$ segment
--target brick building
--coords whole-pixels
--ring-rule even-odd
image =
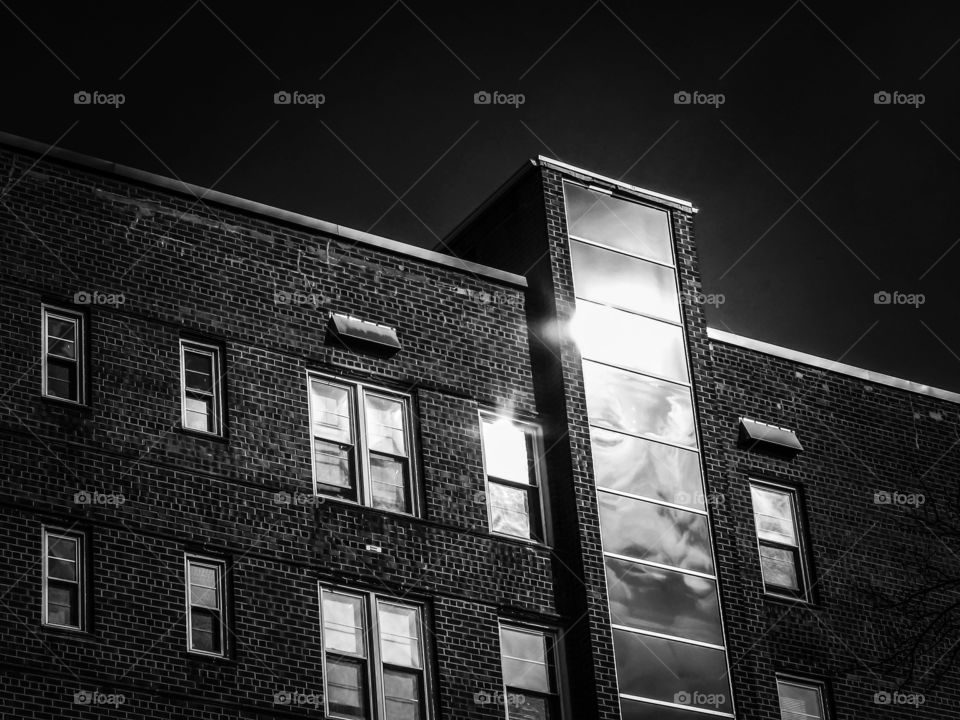
[[[543,158],[530,162],[449,235],[442,254],[3,134],[0,139],[1,294],[0,423],[5,560],[1,565],[2,717],[477,719],[655,720],[950,717],[960,702],[960,680],[952,667],[923,695],[907,693],[899,673],[874,667],[903,622],[875,605],[871,591],[907,592],[917,551],[938,541],[913,510],[956,497],[956,395],[707,329],[697,265],[691,204]],[[960,566],[945,542],[938,555],[950,573]]]

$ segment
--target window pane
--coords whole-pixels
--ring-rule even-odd
[[[731,712],[731,702],[724,651],[613,629],[617,671],[620,691],[625,694],[634,695],[672,703],[680,692],[706,699],[711,696],[717,703],[703,709]]]
[[[366,709],[366,697],[365,666],[361,663],[328,655],[326,666],[327,679],[326,684],[328,706],[331,713],[351,718],[364,719],[368,717]]]
[[[608,557],[605,562],[611,621],[617,624],[719,645],[724,644],[719,607],[717,588],[715,581],[681,573],[637,564]]]
[[[54,397],[74,400],[78,400],[77,364],[72,361],[64,361],[48,358],[47,363],[47,394]]]
[[[792,507],[792,497],[790,493],[760,487],[752,486],[751,490],[757,533],[760,538],[784,544],[797,545],[797,538]]]
[[[525,631],[501,626],[500,634],[502,669],[506,684],[515,688],[547,693],[551,691],[548,666],[546,660],[546,647],[544,633]]]
[[[420,677],[418,673],[404,672],[393,669],[385,668],[383,674],[386,720],[420,720],[421,716]]]
[[[821,694],[818,688],[778,681],[778,686],[781,714],[782,720],[821,720],[824,716],[823,712]]]
[[[712,716],[694,712],[685,709],[668,707],[621,698],[621,720],[706,720],[715,716]]]
[[[73,561],[77,561],[78,543],[77,539],[61,537],[53,535],[47,535],[47,549],[49,557]]]
[[[669,268],[574,240],[571,244],[573,271],[577,297],[617,306],[679,322],[681,318],[674,270]]]
[[[484,419],[481,424],[483,435],[484,461],[488,476],[524,483],[530,483],[530,465],[531,459],[528,454],[527,434],[523,428],[503,418],[492,420]]]
[[[705,573],[713,573],[714,566],[711,554],[709,530],[706,516],[645,501],[628,498],[601,491],[598,496],[604,550],[609,552]]]
[[[409,512],[406,488],[407,484],[406,477],[407,461],[388,457],[379,456],[371,454],[370,459],[370,464],[373,500],[373,506],[378,508],[403,512]]]
[[[403,401],[370,394],[365,394],[365,411],[367,431],[367,442],[371,451],[407,456],[404,425],[405,410]]]
[[[551,716],[549,713],[548,702],[545,698],[528,695],[521,693],[514,693],[512,698],[508,698],[507,703],[509,720],[549,720]]]
[[[616,198],[569,183],[564,183],[564,192],[569,233],[622,250],[672,264],[672,252],[669,228],[669,216],[666,212],[625,200]]]
[[[621,310],[583,301],[577,303],[576,315],[572,323],[572,332],[583,357],[629,369],[646,372],[673,380],[685,382],[689,380],[683,339],[682,328]]]
[[[47,590],[47,607],[48,623],[64,626],[79,627],[79,589],[76,583],[65,584],[50,580]]]
[[[799,586],[794,552],[761,544],[760,549],[760,555],[763,579],[766,584],[797,591],[799,591]]]
[[[187,388],[207,392],[213,392],[214,378],[214,370],[213,355],[209,352],[201,352],[184,348],[185,380]]]
[[[76,336],[76,325],[74,321],[60,319],[48,316],[47,321],[47,353],[68,359],[76,359],[77,355]]]
[[[218,573],[217,568],[199,563],[190,562],[190,580],[191,584],[206,588],[217,588]]]
[[[591,424],[634,435],[695,447],[696,441],[690,392],[688,388],[618,369],[607,367],[585,360],[583,366],[588,412]]]
[[[418,609],[386,603],[378,603],[378,616],[382,663],[414,668],[422,668],[420,642],[419,613]]]
[[[363,633],[363,619],[364,605],[363,598],[325,591],[322,597],[324,648],[328,650],[342,652],[365,657],[366,655]]]
[[[187,396],[184,398],[185,408],[185,424],[187,428],[197,430],[208,432],[213,432],[213,403],[212,398],[202,398]]]
[[[352,451],[337,444],[314,439],[314,448],[315,470],[318,485],[328,486],[319,488],[324,493],[336,488],[354,490],[354,481],[352,465]]]
[[[491,518],[490,523],[492,531],[526,538],[530,538],[529,494],[526,489],[506,485],[490,481],[488,488]]]
[[[192,649],[206,652],[217,653],[221,652],[221,637],[219,623],[219,616],[215,613],[203,609],[193,608],[191,612],[191,632]]]
[[[63,560],[52,558],[48,562],[48,575],[50,578],[68,581],[77,581],[77,564],[73,561]]]
[[[593,464],[598,487],[608,488],[700,509],[705,507],[699,457],[695,452],[599,428],[591,427]]]
[[[350,417],[350,389],[315,380],[311,384],[313,396],[312,403],[314,432],[316,436],[349,444],[353,443],[352,427]]]

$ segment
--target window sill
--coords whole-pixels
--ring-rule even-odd
[[[794,597],[765,591],[763,595],[764,599],[781,605],[785,605],[794,606],[799,605],[810,608],[820,608],[821,604],[806,598]]]
[[[553,548],[544,541],[504,534],[493,531],[490,531],[486,534],[493,539],[515,543],[525,547],[529,547],[540,548],[548,550]]]
[[[230,439],[224,434],[208,433],[177,426],[176,431],[179,433],[196,438],[208,440],[224,444],[228,444]]]
[[[229,655],[216,655],[197,652],[186,650],[184,655],[187,661],[206,664],[221,665],[231,667],[237,667],[239,664],[236,659]]]
[[[88,629],[74,629],[52,625],[42,624],[41,629],[42,633],[48,636],[66,640],[73,640],[90,643],[98,643],[99,639]]]
[[[92,413],[93,409],[92,405],[86,402],[82,403],[62,398],[41,394],[40,398],[46,404],[63,409],[71,409],[85,413]]]

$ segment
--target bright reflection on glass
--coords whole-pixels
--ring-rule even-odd
[[[578,346],[583,357],[629,369],[640,371],[683,382],[689,381],[682,331],[680,327],[620,310],[580,300],[577,305],[576,315],[571,322],[571,333]]]
[[[592,424],[638,436],[643,436],[696,448],[692,402],[688,388],[584,360],[583,365],[588,415]]]
[[[713,574],[713,567],[708,526],[706,516],[653,503],[643,500],[638,500],[600,491],[598,495],[603,545],[605,551],[644,560],[709,574]]]
[[[598,487],[621,491],[700,509],[705,508],[699,457],[695,452],[591,426],[593,464]]]
[[[523,429],[506,418],[499,418],[495,420],[482,419],[482,427],[485,468],[489,476],[521,483],[529,483],[529,460],[526,434]]]
[[[578,297],[679,322],[681,320],[675,274],[673,269],[581,242],[572,240],[571,249],[575,288]]]
[[[724,651],[615,629],[613,631],[618,680],[621,693],[673,703],[678,693],[691,693],[695,690],[705,700],[712,694],[716,703],[705,709],[730,712],[731,702]]]
[[[796,531],[792,506],[792,497],[789,493],[767,488],[752,486],[751,490],[754,515],[759,539],[792,545],[797,545]]]
[[[717,589],[715,581],[674,571],[646,566],[608,557],[605,561],[611,620],[617,624],[719,645],[723,644]]]
[[[569,234],[668,264],[673,264],[668,213],[630,201],[616,198],[574,184],[564,183],[564,192]]]

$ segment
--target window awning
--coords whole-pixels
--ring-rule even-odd
[[[326,343],[353,351],[368,352],[385,355],[394,354],[402,348],[395,329],[384,325],[367,321],[349,315],[333,313],[329,319]]]
[[[793,430],[742,417],[740,421],[739,439],[742,444],[758,444],[793,453],[803,451],[803,448]]]

